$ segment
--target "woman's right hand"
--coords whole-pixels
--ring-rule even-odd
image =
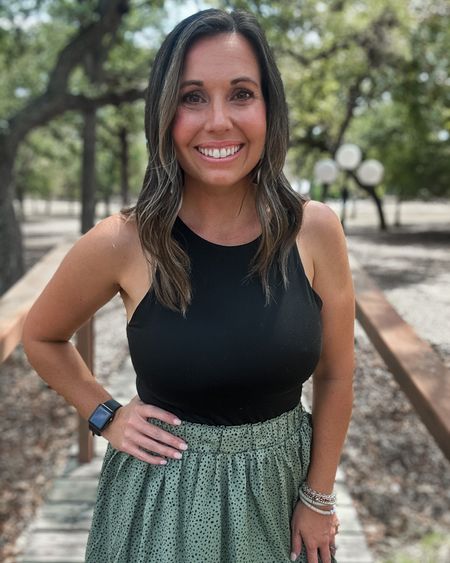
[[[113,420],[102,433],[115,449],[129,454],[142,461],[157,465],[163,465],[168,462],[159,456],[164,456],[180,460],[182,456],[180,450],[188,449],[186,443],[178,437],[147,421],[147,417],[161,420],[177,426],[177,417],[171,413],[160,408],[143,402],[136,395],[130,402],[117,410]],[[143,450],[153,452],[160,455],[152,455]]]

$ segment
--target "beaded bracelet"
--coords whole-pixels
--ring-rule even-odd
[[[300,490],[299,495],[299,496],[303,504],[315,512],[322,515],[332,515],[336,513],[336,510],[334,506],[329,510],[322,510],[311,504],[304,496]]]
[[[310,503],[319,506],[336,505],[336,493],[327,494],[316,491],[309,486],[305,481],[300,485],[300,490]]]

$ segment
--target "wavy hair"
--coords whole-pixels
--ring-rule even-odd
[[[170,309],[185,314],[192,298],[189,257],[172,236],[172,229],[182,203],[183,183],[183,172],[177,160],[171,130],[179,99],[180,82],[186,53],[198,39],[226,33],[237,33],[244,37],[253,48],[260,66],[263,95],[266,107],[266,139],[262,157],[252,172],[251,180],[257,183],[255,206],[263,230],[259,246],[251,263],[247,278],[259,275],[267,304],[271,301],[270,272],[274,263],[279,267],[285,288],[288,284],[287,261],[289,252],[301,227],[304,199],[292,189],[283,172],[289,137],[288,113],[283,84],[274,58],[263,31],[252,14],[238,9],[230,13],[216,9],[206,9],[181,21],[166,37],[157,54],[151,70],[145,103],[145,131],[149,157],[142,188],[135,205],[121,210],[122,215],[128,218],[135,218],[141,244],[152,272],[152,286],[159,302]]]

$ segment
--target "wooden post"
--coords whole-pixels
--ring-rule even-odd
[[[92,317],[84,325],[79,328],[76,334],[76,346],[83,359],[93,374],[94,370],[94,317]],[[78,441],[79,445],[79,463],[87,463],[91,461],[94,454],[94,446],[92,433],[89,431],[88,422],[79,415],[79,437]]]

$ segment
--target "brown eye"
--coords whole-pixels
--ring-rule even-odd
[[[201,102],[202,98],[199,93],[195,92],[191,92],[184,94],[181,99],[183,103],[193,104],[197,104]]]
[[[254,97],[253,91],[252,93],[251,91],[244,89],[240,89],[240,90],[236,92],[235,97],[238,101],[245,101]]]

